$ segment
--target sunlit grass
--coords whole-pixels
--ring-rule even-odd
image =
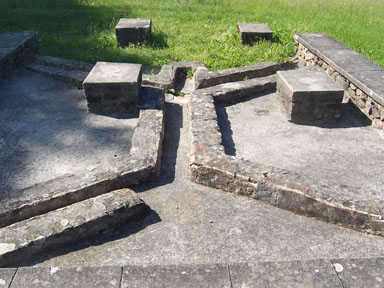
[[[156,1],[130,0],[0,0],[0,31],[35,30],[39,32],[39,40],[40,54],[93,62],[99,61],[136,62],[151,66],[159,66],[173,61],[190,60],[198,60],[214,70],[266,61],[288,61],[294,52],[293,33],[324,32],[328,34],[384,67],[384,42],[382,36],[384,29],[384,1],[370,0],[263,0],[160,0]],[[114,28],[120,17],[142,17],[151,18],[153,22],[153,41],[143,46],[122,48],[118,47],[116,43]],[[237,22],[267,22],[275,32],[274,42],[261,42],[253,46],[245,46],[240,44],[236,28]]]

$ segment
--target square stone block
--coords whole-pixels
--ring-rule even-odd
[[[120,46],[126,46],[130,44],[138,44],[149,41],[151,36],[151,19],[137,18],[121,18],[118,23],[116,27],[116,34],[117,40]]]
[[[136,112],[139,94],[141,89],[142,71],[142,64],[97,62],[83,83],[84,90],[88,104],[89,111],[96,112],[102,111],[107,112],[132,113]]]
[[[240,39],[243,44],[251,44],[261,39],[272,40],[272,36],[273,32],[270,27],[266,24],[262,23],[238,23],[237,26],[237,30],[240,35]]]
[[[343,87],[331,79],[325,72],[321,72],[306,70],[293,70],[289,71],[277,71],[277,86],[278,96],[282,112],[287,116],[290,121],[300,123],[315,120],[330,120],[339,119],[341,115],[340,109],[344,93]]]

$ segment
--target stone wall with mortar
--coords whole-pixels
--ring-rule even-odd
[[[311,51],[301,43],[297,41],[295,43],[295,60],[304,66],[318,68],[324,70],[328,74],[337,82],[343,85],[345,91],[344,102],[351,100],[372,122],[373,127],[381,130],[384,135],[384,106],[375,100],[357,86],[359,84],[351,82],[351,80],[342,75],[323,59]]]

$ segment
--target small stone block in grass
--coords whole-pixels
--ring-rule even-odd
[[[272,40],[272,36],[273,32],[269,26],[268,24],[262,23],[238,23],[237,26],[237,30],[240,35],[240,37],[241,43],[246,44],[252,44],[260,40],[261,39]]]
[[[306,70],[296,70],[292,71],[277,71],[277,88],[280,105],[282,112],[287,116],[289,121],[300,123],[316,120],[335,120],[340,118],[341,114],[340,110],[344,92],[343,88],[329,77],[325,72],[321,72]]]
[[[121,63],[101,62],[97,62],[83,83],[84,90],[88,104],[88,109],[92,112],[106,112],[129,113],[135,113],[137,109],[138,98],[141,89],[142,69],[142,65],[140,64]]]
[[[118,23],[116,27],[116,34],[117,40],[120,46],[126,46],[130,44],[140,44],[149,41],[151,36],[151,19],[137,18],[121,18]]]

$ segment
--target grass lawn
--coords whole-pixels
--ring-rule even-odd
[[[325,32],[384,67],[384,1],[380,0],[0,0],[0,33],[7,31],[34,30],[39,32],[39,40],[40,54],[85,61],[93,63],[98,61],[134,62],[152,66],[159,66],[173,61],[192,60],[202,61],[209,69],[216,70],[231,67],[246,65],[262,61],[287,61],[294,53],[293,33]],[[114,28],[121,17],[130,18],[140,17],[151,18],[153,22],[151,43],[138,47],[119,48],[116,43]],[[236,27],[237,22],[267,22],[275,33],[273,42],[262,42],[253,46],[244,46],[239,43]]]

